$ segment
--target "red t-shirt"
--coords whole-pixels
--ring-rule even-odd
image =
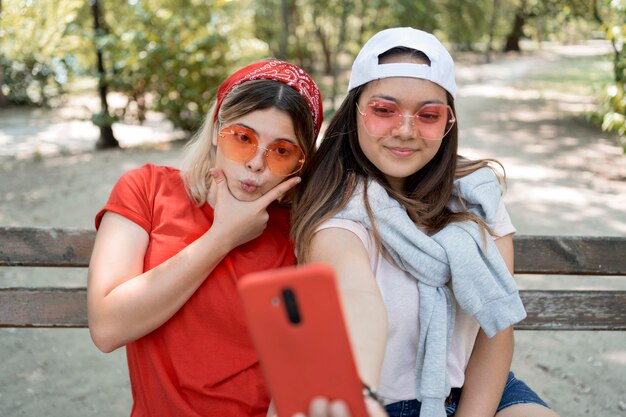
[[[269,401],[256,354],[249,337],[236,287],[237,281],[246,273],[295,264],[294,247],[288,237],[289,227],[289,210],[274,203],[268,209],[270,217],[267,227],[261,236],[231,251],[206,279],[194,294],[174,316],[156,330],[126,346],[127,356],[134,403],[131,416],[136,417],[170,416],[174,417],[223,416],[265,416]],[[115,186],[104,208],[96,215],[96,229],[107,210],[124,216],[141,226],[151,236],[144,261],[144,270],[150,270],[177,253],[208,230],[213,222],[213,210],[207,203],[199,207],[189,198],[177,169],[149,164],[124,174]]]

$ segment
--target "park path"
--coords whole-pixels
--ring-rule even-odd
[[[572,235],[626,235],[626,156],[610,137],[589,124],[579,113],[593,109],[593,98],[570,93],[537,90],[528,86],[527,79],[548,74],[558,74],[578,59],[606,52],[606,45],[593,44],[549,47],[527,56],[504,58],[492,64],[467,66],[459,69],[460,97],[457,104],[462,133],[461,152],[474,157],[492,157],[498,159],[506,169],[508,186],[504,198],[519,234]],[[565,332],[543,331],[539,332],[517,332],[513,370],[537,390],[563,416],[573,417],[626,416],[626,332]],[[517,276],[521,289],[554,289],[572,286],[582,289],[626,288],[624,278],[606,277],[579,277]]]
[[[576,114],[592,105],[590,97],[529,89],[526,78],[547,72],[557,72],[577,58],[606,52],[605,45],[589,44],[555,48],[547,45],[542,50],[519,56],[497,57],[491,64],[458,64],[459,97],[456,108],[460,122],[462,153],[472,157],[494,157],[505,165],[509,184],[504,199],[520,234],[626,235],[626,158],[610,138]],[[87,122],[73,119],[78,107],[52,112],[10,113],[0,110],[0,224],[93,228],[93,216],[104,203],[115,181],[125,171],[148,162],[177,166],[181,143],[166,140],[177,133],[157,117],[146,126],[122,126],[117,135],[127,147],[144,141],[159,143],[120,151],[88,152],[98,136]],[[0,378],[0,416],[84,417],[91,416],[121,417],[130,414],[130,393],[123,349],[104,355],[93,346],[86,329],[53,330],[0,329],[0,357],[4,358]],[[514,370],[538,390],[562,416],[571,417],[626,416],[624,390],[626,370],[626,333],[592,332],[527,332],[518,332]],[[41,285],[84,285],[84,271],[48,271],[0,268],[0,285],[34,279]],[[555,288],[563,285],[563,279],[551,277],[518,277],[522,288]],[[579,278],[574,285],[583,288],[626,288],[617,278]]]

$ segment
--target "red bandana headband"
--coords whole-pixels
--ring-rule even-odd
[[[303,96],[309,105],[315,126],[315,135],[319,133],[323,119],[322,100],[321,94],[316,84],[312,79],[305,71],[298,67],[289,63],[277,60],[267,60],[249,65],[241,69],[234,73],[221,84],[218,90],[214,121],[217,121],[218,114],[224,99],[234,87],[247,81],[263,79],[278,81],[293,88]]]

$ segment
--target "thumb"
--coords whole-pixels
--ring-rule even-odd
[[[210,168],[209,172],[215,183],[216,189],[216,197],[218,200],[220,195],[224,195],[226,193],[230,194],[230,192],[223,170],[216,168]]]
[[[225,181],[225,178],[223,170],[219,168],[209,168],[209,173],[212,177],[216,184],[219,184]]]

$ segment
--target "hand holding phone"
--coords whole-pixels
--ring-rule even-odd
[[[239,284],[239,291],[252,339],[259,356],[262,370],[279,417],[290,417],[296,413],[306,413],[313,398],[321,396],[331,400],[340,399],[346,402],[352,417],[366,417],[367,413],[364,405],[363,386],[357,371],[348,337],[333,270],[322,263],[296,267],[288,267],[249,274],[242,278]]]

